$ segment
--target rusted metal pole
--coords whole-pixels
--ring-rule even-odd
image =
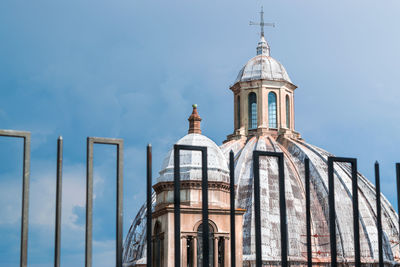
[[[86,172],[87,170],[86,179],[86,216],[85,237],[85,267],[92,267],[92,226],[93,204],[93,141],[89,136],[87,139],[87,167]]]
[[[209,267],[210,262],[209,261],[209,257],[210,253],[209,248],[209,241],[210,235],[209,237],[208,206],[208,168],[207,161],[208,163],[207,151],[207,147],[205,147],[201,149],[202,157],[202,209],[203,231],[203,267]],[[217,249],[219,248],[214,248]]]
[[[253,154],[253,159],[254,181],[254,201],[255,223],[255,236],[256,258],[256,267],[261,267],[262,265],[262,256],[261,223],[261,217],[260,212],[261,214],[260,199],[260,180],[259,175],[260,177],[259,164],[259,154],[254,151]]]
[[[233,151],[230,151],[230,164],[229,162],[230,170],[230,217],[231,239],[231,267],[236,267],[236,242],[235,211],[235,185],[234,164],[234,155]]]
[[[378,242],[379,262],[379,267],[384,267],[383,257],[382,230],[381,209],[381,202],[380,181],[380,177],[379,164],[376,160],[375,167],[375,172],[376,200],[377,218],[377,222]]]
[[[333,157],[328,157],[328,182],[329,190],[328,194],[329,200],[329,219],[330,237],[330,241],[331,263],[331,267],[337,267],[337,257],[336,236],[336,219],[334,189],[334,179],[333,166],[334,160],[333,162]]]
[[[311,232],[311,221],[310,200],[310,162],[308,157],[306,157],[304,162],[305,164],[305,179],[306,199],[306,218],[307,246],[307,263],[308,267],[312,267],[312,253]]]
[[[360,242],[359,223],[360,225],[359,215],[358,194],[358,179],[357,164],[357,160],[355,159],[344,159],[351,163],[352,177],[352,190],[353,212],[353,228],[354,244],[355,256],[354,254],[355,260],[355,267],[361,267],[361,261]]]
[[[152,211],[152,148],[151,144],[148,144],[147,149],[147,216],[147,267],[151,267],[152,265]]]
[[[60,267],[60,253],[61,231],[61,220],[62,198],[62,178],[63,156],[63,140],[61,136],[57,139],[57,164],[56,179],[57,177],[56,186],[56,201],[55,224],[55,244],[54,267]]]
[[[400,163],[396,163],[396,171],[397,189],[397,201],[398,207],[399,223],[399,250],[400,248]]]
[[[117,186],[116,195],[117,193],[116,214],[116,267],[122,267],[123,260],[122,256],[123,250],[123,140],[121,139],[116,140],[112,139],[110,143],[116,145],[117,147],[117,183],[116,188]]]
[[[181,250],[180,233],[180,154],[180,150],[178,146],[174,144],[174,242],[175,248],[174,255],[175,267],[181,267],[180,264],[180,254]]]

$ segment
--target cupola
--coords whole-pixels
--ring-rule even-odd
[[[294,138],[300,138],[300,135],[295,131],[294,116],[294,90],[298,87],[292,83],[284,66],[270,55],[270,47],[265,38],[262,29],[262,33],[256,49],[257,55],[249,60],[240,71],[234,83],[230,88],[234,94],[234,133],[228,136],[227,141],[234,139],[248,138],[250,136],[269,135],[276,138],[282,135]],[[261,17],[261,26],[265,25]]]

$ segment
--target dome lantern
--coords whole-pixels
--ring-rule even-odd
[[[258,44],[256,51],[257,51],[257,55],[261,55],[270,56],[270,48],[267,42],[264,37],[265,36],[261,36],[261,38]]]
[[[264,26],[276,26],[272,23],[264,23],[262,8],[260,22],[250,22],[250,25],[257,25],[261,26],[261,35],[256,49],[257,55],[249,60],[240,71],[234,83],[230,88],[234,95],[234,130],[233,134],[227,136],[227,141],[235,139],[246,139],[252,136],[257,136],[268,135],[276,138],[282,135],[296,139],[300,139],[300,134],[295,131],[294,116],[294,91],[297,87],[292,82],[283,65],[277,60],[270,56],[270,47],[264,36]]]

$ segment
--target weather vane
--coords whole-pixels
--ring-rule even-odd
[[[249,25],[259,25],[261,28],[261,36],[264,37],[264,26],[268,26],[275,27],[275,24],[273,23],[265,23],[264,20],[264,15],[263,6],[261,6],[260,18],[260,22],[256,22],[250,21]]]

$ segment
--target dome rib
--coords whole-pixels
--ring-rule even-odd
[[[345,244],[347,244],[344,240],[343,232],[341,229],[341,223],[339,220],[337,209],[335,213],[335,218],[337,231],[337,235],[339,235],[340,245],[341,246],[337,249],[341,249],[342,257],[346,257]],[[327,198],[329,194],[329,190],[327,186],[328,182],[328,178],[326,175],[326,181],[324,181],[323,177],[320,172],[320,171],[315,165],[313,160],[311,160],[312,159],[311,155],[302,150],[305,155],[306,155],[310,158],[310,164],[312,164],[314,168],[318,173],[318,176],[322,184],[325,191],[326,196]],[[321,161],[325,163],[325,166],[327,166],[327,160],[323,157],[324,156],[320,153],[310,145],[304,142],[302,142],[291,140],[292,143],[300,144],[307,148],[311,152],[318,157]],[[320,202],[320,205],[323,205],[323,209],[329,211],[329,206],[327,202],[323,203],[324,202]],[[339,180],[341,183],[343,188],[347,191],[347,187],[343,186],[341,177]],[[328,223],[329,221],[329,214],[326,214],[325,220],[326,219]],[[335,169],[334,171],[334,175],[335,173],[337,177],[340,177],[337,173]],[[339,252],[338,250],[338,254],[339,256]],[[299,145],[298,148],[300,149]],[[337,188],[334,189],[337,190]],[[325,170],[324,173],[325,175]]]

